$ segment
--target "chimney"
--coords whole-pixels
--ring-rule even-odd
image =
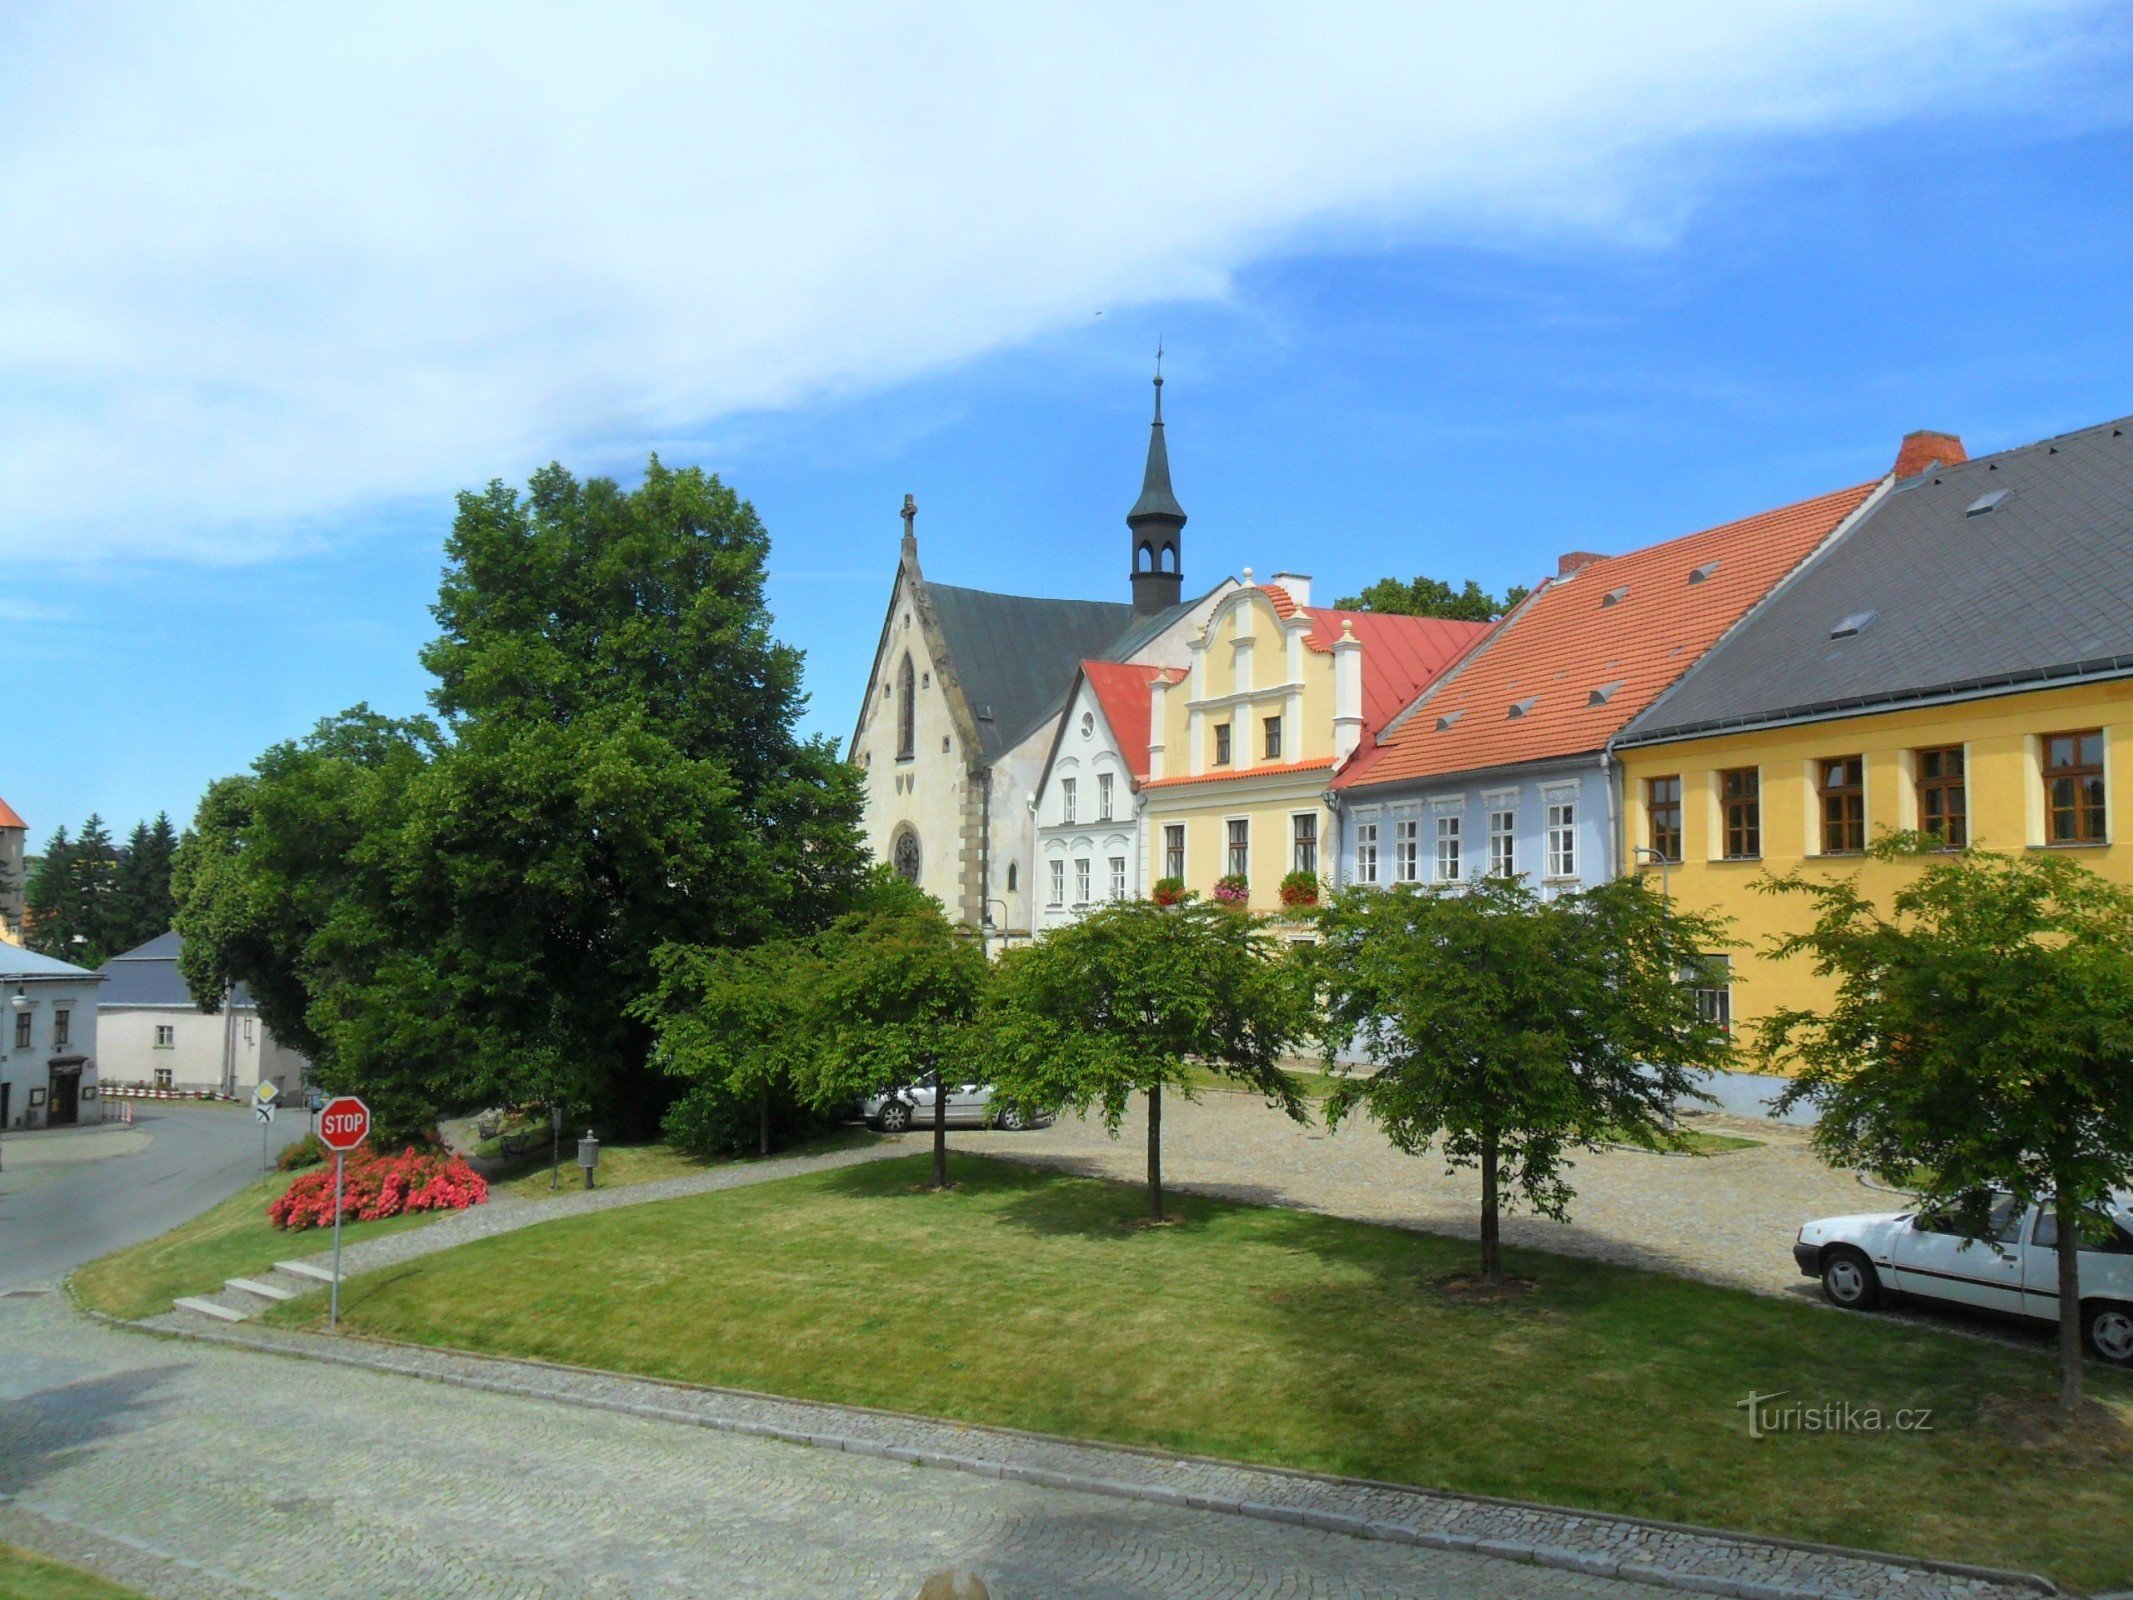
[[[1270,581],[1273,586],[1283,588],[1299,607],[1308,607],[1311,603],[1311,576],[1292,572],[1277,572]]]
[[[1968,459],[1964,445],[1958,435],[1935,430],[1916,430],[1904,435],[1893,468],[1894,476],[1899,479],[1910,478],[1927,472],[1937,465],[1955,465]]]
[[[1587,564],[1604,558],[1601,554],[1587,551],[1571,551],[1559,556],[1557,577],[1567,577]]]
[[[1335,688],[1334,754],[1336,767],[1345,762],[1361,744],[1364,727],[1362,668],[1362,643],[1354,637],[1352,620],[1344,619],[1340,638],[1333,644]]]

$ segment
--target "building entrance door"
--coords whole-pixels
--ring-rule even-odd
[[[57,1067],[51,1068],[49,1102],[47,1126],[71,1126],[77,1122],[79,1107],[80,1066],[63,1068]]]

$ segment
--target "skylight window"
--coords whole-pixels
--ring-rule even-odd
[[[1622,585],[1608,591],[1602,596],[1601,603],[1603,607],[1611,607],[1616,605],[1626,598],[1630,591],[1628,585]]]
[[[2010,491],[2006,489],[1998,489],[1980,496],[1967,507],[1964,513],[1966,517],[1974,517],[1992,512],[2008,499]]]
[[[1716,559],[1694,568],[1689,575],[1688,580],[1690,584],[1700,584],[1708,580],[1718,569],[1721,563]]]
[[[1537,704],[1538,696],[1524,698],[1512,703],[1508,710],[1507,716],[1512,719],[1522,718]]]
[[[1855,636],[1874,620],[1877,613],[1873,609],[1849,614],[1842,619],[1831,629],[1830,636],[1833,640]]]
[[[1588,705],[1595,706],[1607,704],[1622,685],[1622,681],[1618,680],[1595,688],[1589,692]]]

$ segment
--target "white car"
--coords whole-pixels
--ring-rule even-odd
[[[1028,1117],[1010,1106],[995,1107],[992,1087],[987,1085],[965,1084],[948,1089],[945,1120],[948,1126],[964,1128],[979,1127],[1016,1131],[1048,1125],[1053,1119],[1049,1113]],[[929,1086],[906,1086],[860,1101],[859,1114],[868,1123],[886,1132],[901,1132],[911,1128],[928,1129],[934,1125],[934,1089]]]
[[[1819,1279],[1830,1302],[1845,1309],[1870,1309],[1888,1295],[1899,1294],[2053,1322],[2059,1314],[2056,1212],[2045,1207],[2017,1204],[2012,1196],[2001,1195],[1991,1210],[1987,1237],[1967,1239],[1949,1217],[1924,1211],[1856,1215],[1816,1220],[1801,1228],[1793,1253],[1803,1275]],[[2081,1319],[2085,1341],[2101,1360],[2133,1367],[2133,1194],[2114,1195],[2108,1213],[2095,1216],[2094,1241],[2079,1252]]]

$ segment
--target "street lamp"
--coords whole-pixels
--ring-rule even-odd
[[[1633,858],[1640,863],[1648,862],[1658,866],[1662,880],[1662,899],[1670,906],[1669,868],[1674,862],[1660,851],[1648,846],[1632,846]]]

